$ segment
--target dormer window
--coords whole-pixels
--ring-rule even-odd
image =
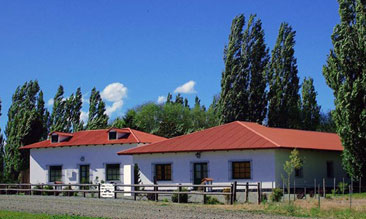
[[[51,135],[51,143],[58,143],[59,141],[58,135]]]
[[[110,131],[109,134],[109,140],[116,140],[117,138],[117,132],[115,131]]]

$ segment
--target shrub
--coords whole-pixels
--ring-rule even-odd
[[[34,190],[33,195],[41,195],[41,192],[39,191],[35,191]],[[34,189],[40,190],[41,188],[42,187],[38,185],[33,188]]]
[[[206,204],[210,204],[215,205],[216,204],[220,204],[219,200],[215,197],[213,196],[206,196],[205,199],[206,197],[205,202]]]
[[[188,203],[188,194],[180,194],[180,198],[179,202],[182,203]],[[171,198],[172,200],[172,202],[178,202],[178,194],[173,194]],[[189,190],[186,188],[182,188],[182,192],[183,191],[185,192]],[[176,191],[178,191],[177,189]]]
[[[348,185],[347,183],[339,182],[338,186],[340,193],[343,193],[341,194],[345,193],[346,190]]]
[[[77,193],[75,192],[68,192],[64,191],[66,192],[62,192],[62,195],[65,196],[77,196]],[[72,190],[72,189],[71,185],[68,186],[63,189],[64,190]]]
[[[228,194],[224,195],[224,196],[226,203],[229,203],[230,201],[231,195]],[[223,189],[223,193],[230,193],[231,192],[231,188],[228,187]]]
[[[44,185],[44,190],[53,190],[53,186],[47,185],[45,187]],[[52,192],[43,192],[43,195],[50,195],[48,196],[55,194]]]
[[[278,188],[274,188],[276,189],[273,189],[272,194],[271,192],[270,198],[272,202],[277,202],[281,201],[282,197],[283,197],[283,193],[282,189]]]

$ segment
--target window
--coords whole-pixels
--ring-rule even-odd
[[[297,169],[295,167],[295,177],[300,178],[304,177],[303,176],[303,167],[301,167]]]
[[[106,180],[109,181],[115,180],[118,181],[120,180],[120,164],[107,164],[106,167]]]
[[[109,134],[109,140],[116,140],[117,138],[117,132],[113,131],[110,131]]]
[[[89,165],[80,165],[79,175],[80,179],[79,180],[81,184],[85,184],[89,183],[90,180],[90,176]]]
[[[251,177],[251,163],[248,161],[245,161],[241,162],[232,162],[232,178],[235,179],[250,179]]]
[[[327,161],[326,165],[327,171],[327,176],[328,178],[332,178],[334,177],[334,173],[333,162],[331,161]]]
[[[155,166],[155,170],[156,180],[161,181],[166,181],[171,180],[171,164],[156,164]]]
[[[63,181],[62,180],[62,166],[50,166],[49,169],[49,182]]]
[[[58,143],[58,135],[51,135],[51,142],[54,143]]]

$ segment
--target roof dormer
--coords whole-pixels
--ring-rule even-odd
[[[108,140],[112,141],[115,140],[121,139],[124,138],[128,138],[129,134],[130,134],[129,130],[125,129],[120,129],[112,128],[108,130]]]
[[[66,141],[70,139],[70,138],[74,135],[70,133],[58,132],[53,132],[48,135],[50,135],[50,139],[51,143],[57,143]]]

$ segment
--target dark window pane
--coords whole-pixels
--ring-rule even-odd
[[[58,135],[52,135],[51,138],[51,142],[53,143],[57,143],[58,141]]]
[[[156,180],[160,181],[164,181],[171,180],[171,164],[156,164],[155,167],[155,174]]]
[[[232,162],[232,178],[235,179],[249,179],[251,178],[251,174],[250,163],[249,161],[245,161],[243,162]]]
[[[109,140],[116,140],[117,138],[117,132],[112,131],[110,132],[109,133]]]
[[[107,181],[118,180],[116,181],[120,180],[120,164],[107,164],[106,167],[106,179]]]
[[[49,171],[49,182],[61,181],[62,179],[62,166],[50,166]]]

